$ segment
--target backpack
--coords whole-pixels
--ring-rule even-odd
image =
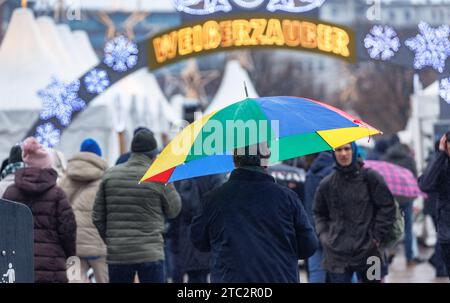
[[[401,240],[404,233],[404,229],[405,225],[404,216],[400,208],[399,202],[394,197],[395,209],[395,220],[390,230],[383,241],[380,243],[380,247],[385,249],[394,247],[397,243]],[[367,169],[362,169],[363,173],[364,179],[367,183],[371,200],[372,200],[372,194],[373,182],[369,176]]]

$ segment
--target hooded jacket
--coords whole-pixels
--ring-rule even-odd
[[[369,256],[377,256],[381,258],[381,254],[375,242],[382,242],[392,227],[395,220],[395,205],[393,197],[384,180],[377,172],[363,167],[363,163],[358,161],[354,157],[350,166],[343,167],[336,163],[334,172],[323,179],[319,186],[315,198],[314,210],[316,230],[322,245],[324,255],[323,266],[327,271],[335,273],[342,273],[348,268],[364,267]],[[356,145],[352,144],[353,156],[357,153]],[[368,178],[371,178],[372,189],[369,189]]]
[[[97,230],[92,221],[92,213],[96,195],[102,178],[107,168],[107,164],[105,160],[93,153],[89,152],[79,152],[72,157],[68,162],[66,174],[60,182],[60,187],[64,190],[73,209],[77,224],[77,255],[81,257],[98,256],[106,256],[106,247]]]
[[[68,257],[76,255],[75,245],[76,237],[76,224],[73,212],[62,189],[56,186],[57,172],[52,169],[42,169],[34,167],[28,167],[16,171],[15,178],[15,183],[7,189],[4,195],[5,199],[25,204],[31,209],[34,221],[34,252],[35,274],[35,282],[67,282],[66,269],[66,261]]]

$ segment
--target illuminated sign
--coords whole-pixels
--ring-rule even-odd
[[[252,18],[236,17],[231,17],[212,20],[206,20],[196,24],[185,25],[156,35],[149,39],[149,68],[154,69],[190,57],[215,52],[245,48],[283,48],[296,50],[309,51],[336,56],[353,63],[355,59],[355,51],[354,35],[351,30],[343,26],[307,19],[302,20],[289,16],[253,16]]]
[[[181,12],[194,15],[204,15],[213,14],[219,12],[228,12],[232,11],[233,7],[231,4],[232,2],[236,7],[246,9],[252,9],[260,7],[266,0],[172,0],[176,9]],[[326,0],[267,0],[266,9],[271,12],[280,11],[295,13],[307,12],[321,6]]]

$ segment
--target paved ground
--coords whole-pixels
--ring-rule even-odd
[[[447,278],[436,278],[434,268],[430,264],[426,262],[416,265],[407,267],[406,260],[404,256],[403,250],[400,250],[395,257],[389,269],[389,274],[386,278],[386,283],[450,283],[450,280]],[[429,248],[421,248],[420,251],[421,257],[428,258],[433,253],[433,249]],[[307,281],[306,274],[305,270],[301,270],[301,282],[304,283]]]
[[[399,252],[394,259],[393,263],[390,268],[390,272],[386,279],[386,282],[391,283],[450,283],[449,278],[436,278],[434,268],[427,262],[421,263],[417,265],[408,267],[406,264],[406,260],[403,253]],[[432,254],[433,250],[431,249],[421,249],[421,253],[422,257],[428,258]]]

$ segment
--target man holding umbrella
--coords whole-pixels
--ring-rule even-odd
[[[323,248],[323,265],[327,273],[327,281],[335,283],[350,283],[355,272],[361,282],[381,282],[381,256],[380,245],[389,233],[395,221],[396,215],[396,210],[393,197],[389,189],[383,179],[377,172],[363,167],[363,163],[357,159],[357,145],[353,142],[336,148],[333,154],[335,161],[335,171],[323,179],[316,193],[314,208],[316,230]],[[369,272],[374,264],[373,260],[379,260],[379,274]]]
[[[266,161],[270,155],[266,144],[258,145],[256,152],[250,147],[240,148],[234,151],[233,159],[236,167],[232,172],[228,182],[210,193],[204,201],[203,213],[194,218],[191,228],[191,239],[194,245],[201,251],[211,251],[211,282],[239,283],[292,283],[299,282],[298,267],[298,259],[307,258],[313,254],[317,247],[317,239],[305,211],[296,194],[292,191],[275,183],[274,178],[266,172]]]

